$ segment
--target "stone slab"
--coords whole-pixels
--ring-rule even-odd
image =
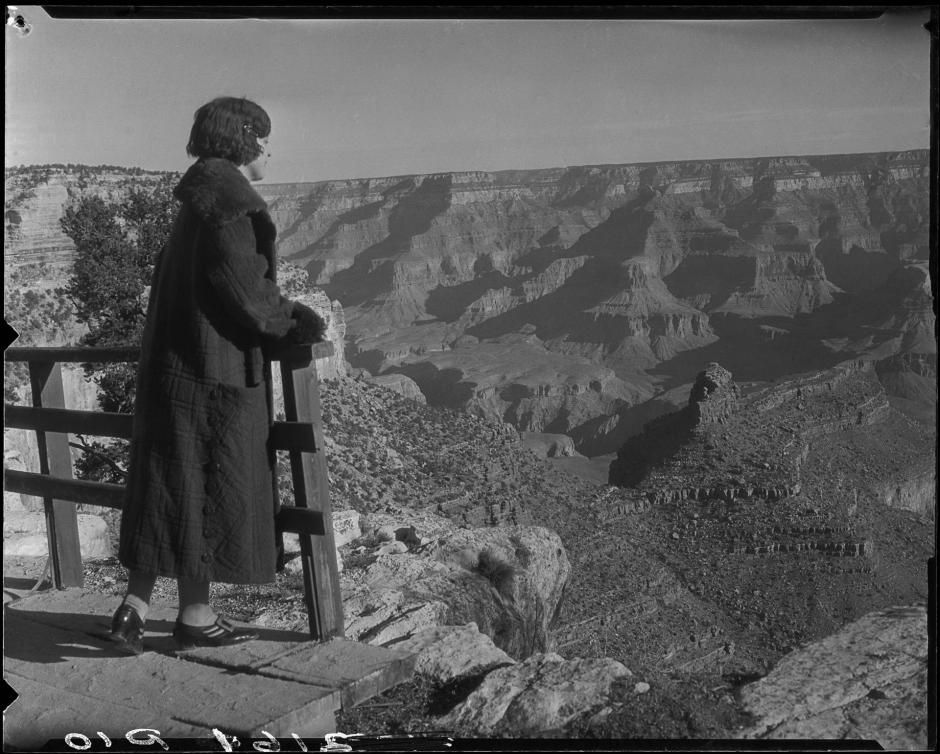
[[[85,615],[90,619],[107,627],[114,611],[120,603],[120,597],[93,592],[78,588],[65,590],[44,589],[10,605],[10,609],[27,612],[30,619],[56,625],[61,624],[64,615],[73,616]],[[151,621],[155,623],[168,622],[172,625],[176,617],[177,607],[154,602],[148,615],[148,628]]]
[[[85,698],[91,720],[97,712],[94,703],[112,704],[211,732],[214,726],[231,735],[256,736],[264,729],[276,735],[322,735],[335,725],[335,710],[361,702],[411,677],[413,654],[341,639],[323,643],[311,642],[305,633],[256,627],[262,638],[236,646],[177,651],[171,635],[176,616],[176,607],[154,602],[148,615],[144,654],[135,658],[116,654],[106,637],[112,612],[120,601],[118,597],[77,589],[38,592],[4,606],[5,667],[13,676],[60,692],[74,702]],[[27,705],[25,715],[34,711]]]
[[[415,660],[414,654],[341,639],[335,639],[321,644],[308,643],[283,656],[276,658],[271,662],[257,668],[257,672],[267,677],[287,679],[307,684],[314,678],[316,683],[327,682],[341,692],[342,707],[347,708],[378,694],[411,677]]]
[[[8,608],[16,610],[27,619],[53,626],[67,626],[69,630],[97,637],[107,632],[112,614],[121,601],[119,597],[77,589],[60,591],[51,589],[32,594],[24,599],[11,602]],[[226,647],[227,659],[220,663],[239,668],[267,656],[277,654],[292,646],[309,642],[307,633],[252,626],[261,635],[259,640],[240,647]],[[175,652],[176,648],[171,636],[177,613],[177,607],[154,602],[149,608],[144,641],[146,650],[153,651]],[[249,625],[234,620],[235,625]]]
[[[488,635],[480,633],[476,624],[472,622],[462,626],[433,626],[420,631],[410,638],[395,645],[397,650],[416,653],[415,672],[428,678],[440,685],[446,685],[461,680],[482,675],[498,667],[514,664],[514,660],[496,646]]]
[[[17,611],[7,610],[6,623],[5,670],[65,692],[107,701],[120,706],[149,711],[156,719],[176,719],[207,730],[217,727],[227,732],[248,736],[257,735],[262,730],[316,734],[305,729],[309,721],[331,718],[341,702],[335,689],[271,678],[262,680],[257,676],[192,662],[157,652],[147,652],[137,657],[115,655],[109,643],[23,618]]]
[[[67,733],[80,733],[97,742],[99,730],[115,743],[123,743],[126,732],[144,728],[158,731],[162,738],[201,738],[212,734],[204,728],[192,725],[171,717],[157,716],[152,711],[139,709],[71,692],[7,671],[4,678],[19,696],[4,712],[3,727],[4,751],[14,748],[25,751],[36,751],[51,739],[61,746]]]
[[[262,638],[230,647],[200,647],[176,652],[177,656],[195,662],[211,665],[222,666],[243,672],[252,672],[285,655],[289,655],[300,647],[310,643],[309,641],[280,641]],[[265,629],[253,626],[261,634]]]

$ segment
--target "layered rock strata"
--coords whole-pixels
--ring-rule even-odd
[[[676,386],[694,351],[704,349],[744,379],[767,380],[865,355],[884,359],[898,353],[930,353],[934,317],[927,273],[929,169],[927,151],[895,153],[681,162],[407,176],[261,186],[280,230],[280,256],[306,268],[314,282],[346,308],[350,363],[382,377],[395,372],[410,377],[430,402],[467,409],[493,420],[508,420],[524,431],[564,433],[593,455],[612,451],[636,430],[635,408]],[[161,179],[138,171],[49,167],[7,170],[7,237],[13,257],[41,250],[51,258],[62,244],[56,218],[70,191],[124,191],[127,185]],[[906,399],[929,392],[931,378],[889,378]]]
[[[810,316],[834,302],[841,289],[828,278],[828,267],[854,291],[877,289],[886,275],[926,256],[926,153],[713,161],[397,177],[266,187],[266,194],[286,229],[281,253],[305,267],[348,308],[354,364],[376,372],[403,372],[416,381],[428,399],[511,421],[526,432],[561,432],[603,451],[603,436],[614,434],[624,406],[636,406],[657,391],[650,371],[688,351],[739,335],[714,329],[714,315],[759,320]],[[573,356],[607,368],[634,390],[609,392],[601,402],[586,392],[562,401],[550,393],[553,385],[568,382],[587,367]],[[547,355],[520,343],[516,350],[499,347],[528,324]],[[867,262],[854,274],[844,258],[861,253]],[[555,369],[527,370],[520,365],[549,358]],[[488,376],[486,365],[498,357],[507,370]],[[793,338],[783,338],[777,347],[793,349]],[[801,346],[810,362],[820,357]],[[908,327],[898,320],[894,332]]]
[[[684,500],[710,500],[762,499],[770,501],[801,494],[800,469],[812,441],[830,434],[860,429],[883,421],[893,414],[872,361],[851,361],[828,371],[791,378],[744,396],[727,370],[714,363],[699,375],[691,391],[688,407],[647,424],[642,434],[624,444],[610,468],[610,483],[637,488],[637,493],[656,505]]]

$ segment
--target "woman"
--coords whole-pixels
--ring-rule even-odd
[[[209,606],[210,582],[261,583],[274,581],[276,560],[274,454],[267,444],[270,424],[270,369],[264,351],[279,341],[312,342],[322,339],[325,323],[313,310],[281,296],[275,282],[275,228],[262,199],[249,184],[264,177],[270,121],[264,110],[250,100],[224,97],[213,100],[196,111],[186,153],[197,158],[173,192],[182,205],[168,241],[156,262],[142,343],[127,493],[121,524],[119,558],[129,572],[127,594],[112,619],[110,637],[124,653],[140,654],[150,596],[158,576],[177,578],[180,609],[173,634],[180,648],[238,643],[258,636],[235,627]]]

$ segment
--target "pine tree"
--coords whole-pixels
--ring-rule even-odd
[[[72,273],[65,291],[74,304],[77,320],[90,328],[80,343],[87,346],[136,346],[140,344],[146,312],[144,301],[156,258],[169,236],[176,208],[172,193],[173,177],[168,175],[150,191],[134,190],[122,201],[107,201],[98,196],[82,197],[66,210],[60,221],[63,230],[75,243],[76,255]],[[133,413],[137,364],[85,365],[86,373],[97,385],[101,410],[122,413]],[[76,463],[79,477],[107,481],[121,481],[126,467],[128,443],[122,440],[90,441],[82,440],[86,454]]]

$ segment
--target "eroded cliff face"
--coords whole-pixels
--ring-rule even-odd
[[[145,190],[164,181],[174,181],[174,174],[120,168],[55,165],[5,170],[4,235],[5,259],[12,265],[41,262],[59,264],[71,261],[75,243],[62,231],[59,221],[68,205],[82,196],[98,195],[107,201],[123,199],[132,189]]]
[[[603,438],[624,412],[679,384],[682,376],[729,351],[738,354],[729,365],[742,379],[765,381],[788,373],[830,367],[844,359],[867,354],[928,353],[933,320],[929,283],[926,292],[928,153],[916,152],[584,167],[526,171],[472,172],[268,186],[261,188],[282,231],[280,254],[311,272],[311,279],[346,308],[351,365],[376,373],[406,373],[430,400],[513,422],[520,430],[566,433],[595,452],[611,451],[624,437]]]
[[[754,499],[775,500],[800,497],[808,486],[818,491],[827,486],[837,490],[829,504],[843,507],[852,517],[861,500],[933,518],[936,509],[935,422],[914,421],[892,406],[878,373],[882,365],[872,360],[852,360],[818,373],[798,375],[746,394],[723,367],[713,362],[695,380],[686,407],[646,423],[643,432],[623,443],[609,469],[609,484],[630,488],[639,504],[652,504],[689,499]],[[820,458],[826,470],[819,473]]]
[[[928,152],[680,162],[425,175],[259,186],[278,225],[280,258],[304,267],[329,300],[343,306],[349,364],[378,376],[406,375],[430,401],[513,422],[521,430],[568,434],[591,455],[611,452],[669,401],[665,397],[711,361],[719,361],[744,382],[766,382],[794,373],[825,369],[850,358],[928,357],[935,366],[934,310],[928,270]],[[61,259],[70,251],[57,223],[67,197],[84,191],[115,192],[160,176],[105,169],[40,169],[7,171],[6,239],[13,257]],[[923,396],[935,391],[936,376],[892,363],[882,371],[891,396],[921,406]]]

